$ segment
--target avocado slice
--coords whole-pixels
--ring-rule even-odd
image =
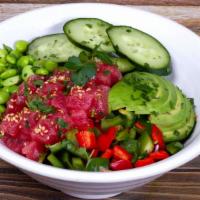
[[[133,72],[128,74],[119,82],[112,87],[109,93],[108,101],[110,110],[117,110],[122,108],[128,111],[132,111],[136,114],[145,114],[149,115],[149,119],[152,123],[157,125],[162,131],[164,136],[164,141],[169,142],[183,140],[188,137],[195,123],[195,112],[194,107],[192,103],[182,92],[179,88],[174,85],[169,81],[158,75],[152,74],[145,72]]]
[[[109,107],[110,111],[117,110],[121,108],[125,108],[129,111],[133,111],[137,114],[163,113],[168,112],[175,106],[176,102],[176,95],[173,89],[173,85],[171,84],[165,79],[157,75],[152,74],[144,72],[133,72],[126,75],[122,80],[112,87],[109,93]]]
[[[166,131],[162,130],[162,127],[158,127],[163,131],[163,134],[165,142],[168,142],[181,141],[187,138],[191,132],[194,126],[196,121],[196,117],[193,105],[190,102],[190,111],[188,116],[187,114],[187,118],[186,122],[185,119],[179,126],[179,128],[171,128],[170,130]],[[189,100],[188,101],[189,103]]]
[[[177,126],[177,124],[182,123],[185,119],[187,115],[188,117],[189,107],[188,102],[187,102],[185,97],[184,97],[181,92],[178,88],[174,91],[176,91],[176,95],[177,99],[175,107],[169,112],[157,115],[153,114],[150,117],[151,124],[152,123],[156,124],[159,126],[163,128],[163,130],[167,130],[168,128],[172,128],[173,124],[175,126]]]

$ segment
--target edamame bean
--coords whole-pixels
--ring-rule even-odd
[[[19,86],[15,85],[11,86],[3,87],[2,90],[7,92],[11,94],[12,94],[18,90]]]
[[[4,105],[0,105],[0,113],[4,113],[5,111],[5,106]]]
[[[2,82],[3,82],[0,78],[0,87],[3,87],[3,85]]]
[[[2,79],[6,79],[10,77],[15,76],[17,74],[17,70],[15,69],[7,69],[7,70],[0,74],[0,78]]]
[[[48,75],[49,73],[47,69],[43,68],[40,68],[38,69],[34,72],[38,75]]]
[[[31,55],[27,56],[29,57],[29,64],[34,65],[32,64],[36,61],[35,60]]]
[[[8,52],[4,49],[0,49],[0,58],[5,58],[7,56]]]
[[[0,104],[4,104],[8,101],[9,97],[9,93],[3,90],[0,90]]]
[[[9,93],[9,87],[4,87],[0,90],[6,91],[5,92]]]
[[[19,75],[15,75],[17,76],[14,76],[4,80],[3,82],[2,80],[2,85],[5,86],[10,86],[18,84],[20,82],[20,78]]]
[[[18,59],[22,56],[21,52],[20,52],[17,50],[12,50],[10,53],[10,55],[16,58],[17,59]]]
[[[32,66],[30,65],[25,66],[22,70],[22,79],[26,81],[27,80],[29,76],[33,75],[34,73],[32,69]]]
[[[16,92],[17,92],[17,91],[19,87],[20,86],[14,85],[12,86],[11,86],[7,89],[9,89],[9,93],[12,94]]]
[[[24,66],[29,65],[29,56],[22,56],[22,58],[21,56],[17,62],[17,66],[23,68]]]
[[[9,54],[9,55],[6,56],[6,61],[11,64],[15,64],[16,62],[16,58],[13,56]]]
[[[20,40],[16,42],[15,45],[16,50],[17,50],[23,53],[24,52],[26,51],[28,46],[28,42],[24,40]]]
[[[37,59],[35,62],[34,60],[33,66],[36,67],[44,67],[45,61],[46,60],[40,60],[38,61]]]
[[[1,59],[0,62],[0,73],[4,71],[6,69],[6,65],[8,65],[5,63],[7,62]]]
[[[50,72],[53,72],[54,70],[58,65],[56,62],[51,61],[47,61],[44,63],[44,67]]]

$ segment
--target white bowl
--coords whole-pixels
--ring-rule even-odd
[[[173,65],[173,74],[170,78],[186,93],[188,97],[193,97],[195,102],[197,115],[200,113],[200,83],[199,79],[200,71],[200,41],[199,37],[184,27],[174,22],[160,16],[148,12],[126,7],[108,4],[71,4],[52,6],[25,13],[5,21],[0,24],[1,42],[12,46],[15,40],[22,39],[30,40],[38,36],[58,32],[62,32],[62,27],[65,21],[79,17],[95,17],[103,19],[111,23],[116,24],[127,25],[135,27],[153,35],[165,45],[171,54]],[[127,190],[141,186],[151,181],[169,171],[182,165],[200,155],[200,123],[197,121],[196,127],[192,135],[185,145],[185,148],[178,153],[165,160],[159,162],[145,167],[134,169],[115,172],[103,172],[105,173],[73,171],[64,169],[60,169],[38,163],[27,159],[17,154],[10,150],[2,144],[0,144],[0,158],[17,167],[27,174],[40,182],[57,189],[67,194],[77,197],[89,199],[100,199],[113,196]]]

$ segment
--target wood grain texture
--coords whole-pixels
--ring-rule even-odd
[[[62,3],[67,3],[86,2],[94,2],[109,3],[113,3],[127,5],[165,5],[172,6],[170,5],[177,6],[199,6],[200,4],[200,0],[55,0],[57,1],[53,0],[0,0],[0,3],[45,3],[49,4]]]
[[[109,200],[183,200],[200,200],[200,156],[191,162],[167,174],[153,182],[143,187],[129,191],[116,197],[106,199]],[[65,195],[60,192],[38,183],[10,165],[0,160],[0,200],[72,200],[76,200],[76,198],[70,197]],[[132,6],[134,7],[156,13],[170,18],[186,26],[195,32],[200,35],[200,6]],[[45,4],[0,4],[0,22],[8,18],[29,10],[45,6]],[[200,5],[200,1],[175,1],[164,1],[132,0],[126,1],[122,0],[121,3],[135,4],[137,1],[140,4],[148,3],[149,4],[165,5],[173,2],[173,5]],[[29,0],[25,2],[47,2],[47,0],[43,0],[37,1]],[[9,2],[20,2],[16,0],[15,1],[7,0]],[[57,2],[68,2],[66,1],[58,0]],[[55,1],[49,0],[50,4]]]
[[[118,196],[111,198],[106,199],[109,200],[160,200],[200,200],[200,156],[194,160],[186,165],[168,173],[162,177],[148,184],[143,187],[126,192]],[[0,199],[3,200],[67,200],[76,200],[76,198],[70,197],[65,195],[60,192],[50,188],[35,181],[8,164],[0,160]]]
[[[130,6],[132,7],[141,9],[156,13],[167,17],[171,19],[175,20],[179,23],[180,23],[189,28],[198,34],[200,34],[200,6]],[[42,7],[47,6],[46,4],[0,4],[0,21],[2,21],[8,18],[16,15],[23,12],[34,9]]]

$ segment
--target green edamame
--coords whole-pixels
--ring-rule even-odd
[[[5,58],[7,56],[8,52],[4,49],[0,49],[0,58]]]
[[[33,62],[33,66],[36,67],[40,68],[38,67],[44,67],[44,65],[46,61],[44,60],[38,60],[40,61],[37,60]]]
[[[32,65],[34,64],[35,60],[31,55],[28,55],[29,59],[29,64]]]
[[[18,84],[20,81],[20,77],[21,76],[18,75],[14,76],[4,80],[3,82],[2,80],[2,85],[5,86],[10,86]]]
[[[27,80],[29,76],[33,75],[34,73],[32,69],[32,66],[30,65],[25,66],[22,70],[22,79],[26,81]]]
[[[30,62],[29,58],[30,60],[29,56],[22,56],[22,58],[21,56],[17,62],[17,66],[23,68],[25,66],[29,65],[29,60]]]
[[[15,46],[16,50],[17,50],[23,53],[27,50],[28,44],[28,42],[24,40],[18,40],[20,41],[16,41]]]
[[[6,79],[10,77],[15,76],[17,74],[17,70],[15,69],[7,69],[7,70],[0,74],[0,78],[2,79]]]
[[[7,86],[2,88],[2,90],[6,92],[11,94],[17,91],[19,87],[17,85],[13,85],[11,86]]]
[[[3,90],[0,90],[0,104],[4,104],[8,101],[9,97],[9,93]]]
[[[64,165],[62,163],[55,155],[51,154],[47,157],[47,160],[54,166],[60,168],[64,168]]]
[[[7,65],[5,60],[0,60],[0,73],[4,71],[6,69],[6,65]]]
[[[20,86],[15,85],[10,86],[8,88],[8,92],[11,94],[16,93],[14,92],[18,92],[17,91],[19,87]]]
[[[11,64],[16,64],[16,58],[13,56],[9,54],[9,55],[6,56],[6,61]]]
[[[44,68],[40,68],[38,69],[34,72],[38,75],[48,75],[49,73],[50,72],[46,69]]]
[[[16,58],[17,59],[18,59],[22,56],[21,52],[20,52],[17,50],[12,50],[10,53],[10,55]]]
[[[5,106],[4,105],[0,105],[0,113],[4,113],[5,111]]]
[[[47,61],[44,63],[44,67],[50,72],[53,72],[54,70],[58,65],[56,62],[51,61]]]

